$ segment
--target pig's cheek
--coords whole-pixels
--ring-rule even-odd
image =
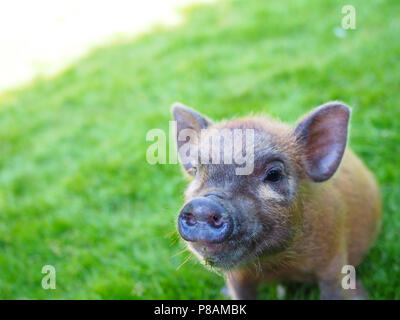
[[[266,185],[262,185],[259,187],[258,194],[259,198],[264,199],[264,201],[269,201],[273,200],[276,201],[281,201],[285,200],[283,196],[274,190],[270,187]]]
[[[261,223],[260,223],[258,219],[254,219],[254,221],[252,225],[250,227],[251,229],[249,230],[250,238],[255,239],[253,238],[257,238],[262,231],[263,227]]]

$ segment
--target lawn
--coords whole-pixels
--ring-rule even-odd
[[[186,182],[178,165],[151,165],[146,162],[146,133],[153,128],[168,129],[171,102],[181,101],[216,119],[263,111],[291,123],[309,109],[332,99],[345,100],[352,108],[350,144],[377,176],[383,192],[384,220],[381,235],[358,272],[372,299],[400,299],[400,124],[400,36],[399,1],[270,1],[245,0],[241,1],[222,1],[186,9],[184,25],[171,28],[159,27],[148,34],[97,50],[52,79],[40,79],[27,87],[1,95],[0,103],[0,299],[210,299],[223,298],[220,293],[223,283],[221,275],[207,270],[185,251],[175,232],[175,219],[182,202]],[[340,37],[333,31],[341,24],[341,9],[346,3],[356,6],[357,26]],[[286,298],[318,298],[317,286],[289,285]],[[42,267],[49,264],[57,269],[57,290],[45,290],[41,288]],[[259,298],[277,299],[277,285],[264,285]]]

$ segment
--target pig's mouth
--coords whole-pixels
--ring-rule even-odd
[[[218,260],[219,257],[226,255],[232,250],[232,246],[228,243],[227,242],[221,243],[213,243],[198,242],[194,243],[190,243],[188,244],[191,249],[195,251],[195,252],[199,257],[199,258],[207,260]]]
[[[208,243],[199,243],[198,246],[203,254],[204,255],[211,255],[218,254],[225,251],[229,250],[231,247],[229,244],[225,243],[219,243],[215,244],[211,243],[207,244]]]
[[[206,265],[213,267],[222,267],[227,264],[231,257],[233,250],[232,245],[226,242],[222,243],[206,243],[198,242],[196,243],[190,243],[189,246],[196,254],[201,261]]]
[[[225,270],[229,269],[233,269],[247,260],[246,257],[249,252],[246,249],[247,246],[241,243],[233,240],[220,243],[206,243],[202,242],[190,243],[188,244],[190,248],[194,251],[200,260],[206,265],[217,268]]]

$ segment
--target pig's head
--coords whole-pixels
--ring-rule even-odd
[[[264,117],[253,117],[232,120],[214,124],[209,119],[195,111],[178,103],[173,105],[172,112],[176,122],[178,151],[183,168],[192,179],[185,193],[186,201],[181,210],[178,219],[178,229],[181,236],[187,243],[189,247],[203,262],[225,270],[233,269],[250,262],[257,257],[275,254],[285,250],[291,244],[302,224],[302,217],[298,208],[301,204],[301,182],[305,179],[315,182],[322,182],[330,178],[338,168],[346,146],[348,121],[350,112],[348,107],[338,102],[331,102],[316,109],[302,119],[295,128]]]

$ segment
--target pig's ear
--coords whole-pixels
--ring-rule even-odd
[[[180,159],[182,164],[189,173],[193,174],[194,163],[196,160],[197,150],[197,146],[201,130],[205,129],[211,125],[211,121],[207,118],[194,110],[177,102],[172,105],[171,110],[174,119],[176,123],[176,142]]]
[[[348,123],[349,122],[350,110],[346,105],[339,102],[330,102],[317,108],[304,118],[297,126],[295,130],[295,134],[303,149],[302,151],[305,156],[305,170],[307,175],[315,182],[321,182],[330,178],[335,172],[339,166],[344,153],[347,141]]]

